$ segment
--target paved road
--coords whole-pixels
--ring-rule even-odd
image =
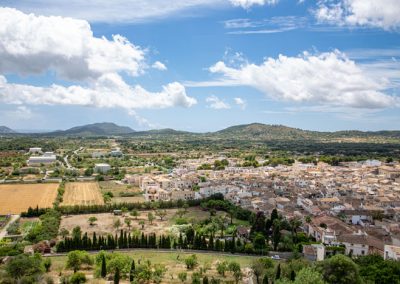
[[[17,215],[11,215],[11,219],[10,220],[7,224],[6,226],[1,229],[0,230],[0,240],[4,238],[7,234],[7,228],[13,223],[21,216]]]
[[[68,156],[67,154],[64,158],[64,161],[68,169],[71,169],[72,167],[68,161]]]
[[[68,160],[69,155],[66,155],[63,160],[64,160],[65,163],[68,169],[74,169],[74,167],[72,167]],[[73,151],[74,155],[78,155],[76,154],[84,149],[84,147],[81,147],[77,149],[78,150]]]

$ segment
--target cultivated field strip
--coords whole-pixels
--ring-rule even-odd
[[[59,185],[58,183],[50,183],[46,184],[4,184],[0,185],[0,215],[7,214],[18,214],[25,211],[30,207],[34,208],[37,206],[40,208],[48,208],[52,207],[54,202],[57,195],[57,189]]]
[[[85,205],[100,205],[104,204],[104,200],[97,182],[76,182],[74,183],[67,183],[65,187],[65,192],[63,198],[62,206]]]

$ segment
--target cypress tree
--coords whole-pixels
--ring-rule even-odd
[[[93,250],[97,250],[98,248],[98,243],[96,234],[94,231],[93,235],[92,248]]]
[[[208,278],[209,277],[205,276],[203,278],[203,284],[208,284],[209,283]]]
[[[106,277],[107,273],[106,264],[106,260],[104,254],[102,256],[101,272],[101,277],[104,278]]]
[[[263,283],[264,284],[268,284],[268,276],[266,273],[263,278],[262,284]]]
[[[135,269],[135,262],[136,261],[132,260],[130,271],[129,278],[129,279],[131,283],[134,279]]]
[[[295,271],[293,270],[292,270],[290,275],[290,279],[291,281],[295,281],[296,275]]]
[[[281,270],[280,263],[279,263],[277,268],[276,275],[275,279],[277,280],[280,279],[281,274]]]
[[[214,239],[212,233],[209,239],[208,248],[210,250],[214,250]]]
[[[118,267],[116,267],[116,270],[114,276],[114,284],[119,284],[120,278],[120,272]]]

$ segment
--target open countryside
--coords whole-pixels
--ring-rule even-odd
[[[65,188],[65,193],[63,199],[62,206],[85,205],[100,205],[104,204],[103,196],[101,194],[100,189],[97,182],[76,182],[74,183],[66,183]]]
[[[46,184],[43,183],[39,184],[14,184],[0,185],[0,215],[9,214],[19,214],[25,211],[30,207],[34,208],[38,206],[40,208],[48,208],[52,207],[54,202],[57,195],[57,189],[59,185],[58,183],[48,183]]]

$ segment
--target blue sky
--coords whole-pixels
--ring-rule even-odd
[[[217,130],[233,125],[255,122],[286,125],[306,129],[329,131],[348,129],[374,130],[387,129],[399,129],[400,115],[400,18],[400,3],[396,0],[328,0],[315,1],[271,0],[183,0],[173,4],[160,0],[74,1],[22,0],[17,2],[0,0],[0,21],[4,21],[0,33],[0,125],[6,125],[15,129],[63,129],[88,123],[109,121],[135,129],[170,128],[200,132]]]

